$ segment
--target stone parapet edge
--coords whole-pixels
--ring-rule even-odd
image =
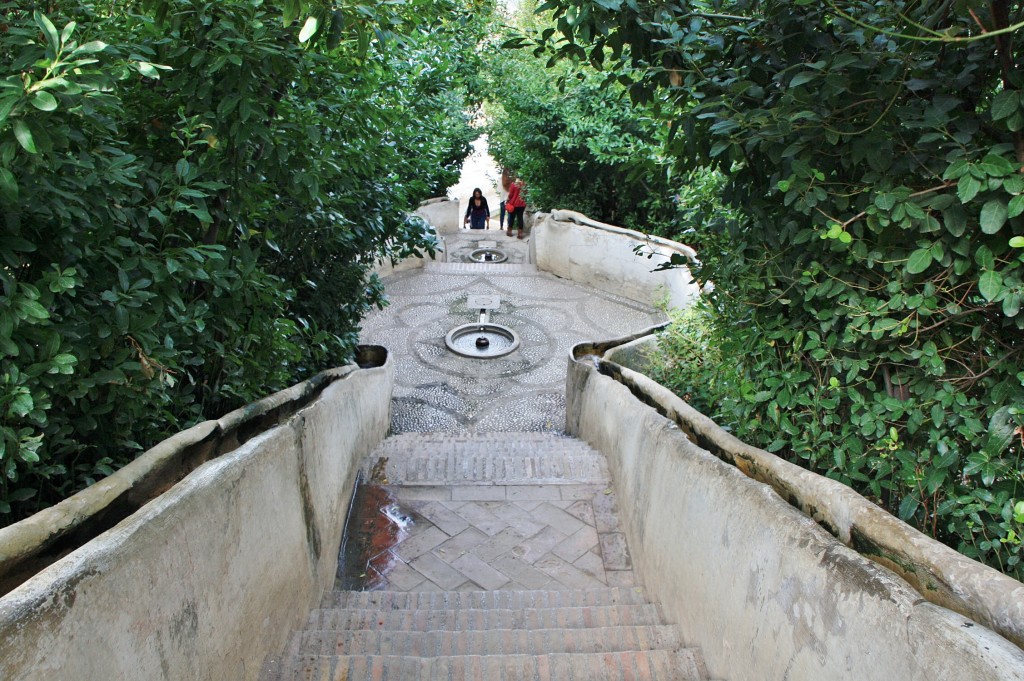
[[[382,364],[328,371],[309,400],[296,399],[311,389],[302,383],[221,419],[235,430],[294,402],[288,415],[227,452],[206,461],[116,525],[54,562],[0,599],[0,678],[21,680],[63,678],[106,679],[257,679],[263,657],[282,649],[288,635],[334,583],[338,551],[359,461],[388,434],[395,364],[385,353]],[[371,346],[372,355],[385,349]]]
[[[651,378],[604,358],[610,350],[642,338],[640,333],[625,338],[577,345],[570,352],[567,385],[567,430],[608,454],[615,478],[617,473],[607,436],[587,429],[597,416],[586,414],[588,381],[615,383],[631,393],[639,408],[654,412],[688,442],[749,478],[769,486],[780,498],[822,527],[842,545],[898,575],[925,600],[978,622],[1016,645],[1009,645],[1024,662],[1024,654],[1017,646],[1024,644],[1024,584],[966,557],[904,523],[844,485],[795,466],[770,453],[743,443]],[[1019,676],[997,676],[990,678],[1024,678],[1024,665],[1013,671]],[[669,600],[662,592],[653,596]]]
[[[349,365],[324,371],[306,380],[228,413],[219,419],[203,421],[160,442],[112,474],[62,501],[23,520],[0,529],[0,598],[39,571],[131,514],[145,503],[163,493],[197,467],[208,460],[232,451],[249,439],[282,421],[317,397],[327,386],[350,375],[359,366]],[[386,350],[370,347],[367,351],[386,359]]]

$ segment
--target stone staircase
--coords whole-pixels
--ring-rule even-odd
[[[357,499],[351,518],[338,583],[369,590],[337,590],[327,593],[281,656],[265,663],[260,681],[360,681],[364,679],[619,680],[702,681],[707,678],[699,650],[688,648],[634,581],[630,557],[618,525],[616,503],[603,456],[576,439],[541,433],[434,434],[416,433],[389,437],[363,465],[364,486],[376,490],[367,506]],[[365,548],[353,561],[350,544]],[[374,535],[361,542],[358,532]]]

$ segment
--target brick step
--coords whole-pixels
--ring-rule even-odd
[[[463,631],[428,631],[424,632],[402,631],[305,631],[301,633],[298,651],[303,655],[399,655],[425,657],[467,655],[493,655],[575,653],[590,653],[662,649],[675,650],[683,646],[676,627],[665,625],[626,627],[606,627],[583,629],[559,629]]]
[[[534,274],[538,271],[536,265],[532,264],[492,263],[441,262],[433,261],[425,261],[423,271],[430,273],[463,274],[512,275]]]
[[[330,591],[322,599],[321,608],[328,609],[416,610],[501,609],[528,609],[605,606],[643,604],[648,602],[642,588],[638,587],[625,588],[612,587],[603,589],[549,590],[448,591],[444,592],[356,591]]]
[[[544,450],[552,453],[603,456],[583,441],[567,435],[545,432],[490,432],[468,433],[430,432],[408,432],[390,435],[378,447],[378,451],[385,453],[406,452],[423,455],[431,455],[450,452],[487,452],[502,455]]]
[[[704,678],[698,658],[690,649],[677,651],[660,650],[570,654],[467,656],[433,657],[355,655],[351,656],[301,656],[278,677],[282,681],[374,681],[399,679],[403,681],[433,681],[439,679],[454,681],[617,681],[637,680],[652,681],[700,681]]]
[[[320,631],[358,630],[421,631],[460,631],[464,630],[594,628],[617,626],[665,625],[658,607],[651,604],[632,604],[607,606],[552,608],[427,610],[331,609],[317,609],[312,611],[304,629]]]
[[[543,434],[527,438],[517,434],[488,433],[476,435],[405,433],[387,438],[364,461],[361,468],[366,478],[386,478],[390,484],[433,485],[495,484],[510,485],[537,484],[605,484],[610,479],[605,457],[581,441],[562,436]]]

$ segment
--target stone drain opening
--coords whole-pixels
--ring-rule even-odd
[[[472,310],[479,310],[479,320],[475,323],[461,325],[450,330],[445,337],[445,343],[449,350],[458,355],[473,358],[488,359],[500,357],[510,354],[520,346],[519,335],[511,328],[490,322],[490,311],[499,308],[500,298],[495,295],[476,295],[467,297],[467,307]]]
[[[494,247],[482,247],[474,250],[468,255],[468,259],[472,262],[479,263],[502,263],[507,261],[508,257],[507,253],[501,249]]]

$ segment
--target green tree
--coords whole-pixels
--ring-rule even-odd
[[[981,559],[1020,577],[1024,376],[1021,358],[1024,187],[1019,24],[1021,3],[983,2],[641,2],[633,0],[552,0],[540,8],[551,12],[557,30],[538,39],[554,53],[604,69],[626,84],[635,105],[660,113],[674,130],[666,149],[681,172],[709,166],[726,177],[721,197],[741,218],[687,239],[702,251],[702,277],[715,280],[716,340],[724,361],[738,368],[705,402],[718,405],[717,417],[746,439],[852,485],[918,527]]]
[[[515,18],[515,26],[497,30],[487,49],[488,98],[485,108],[492,153],[503,166],[513,169],[526,181],[530,203],[543,208],[572,207],[596,219],[648,231],[673,219],[677,210],[669,177],[670,165],[656,140],[663,139],[667,130],[662,122],[632,107],[624,88],[616,82],[606,84],[602,75],[567,63],[549,64],[546,56],[510,48],[524,45],[523,30],[544,28],[524,7],[523,14]]]
[[[470,74],[485,19],[448,0],[415,0],[404,3],[325,3],[165,0],[126,3],[70,1],[54,3],[0,2],[0,202],[5,220],[0,237],[0,375],[0,521],[13,521],[102,477],[169,433],[260,396],[352,356],[362,313],[385,300],[371,271],[376,261],[431,245],[420,224],[407,216],[416,203],[450,181],[472,135],[465,111],[473,103]]]

